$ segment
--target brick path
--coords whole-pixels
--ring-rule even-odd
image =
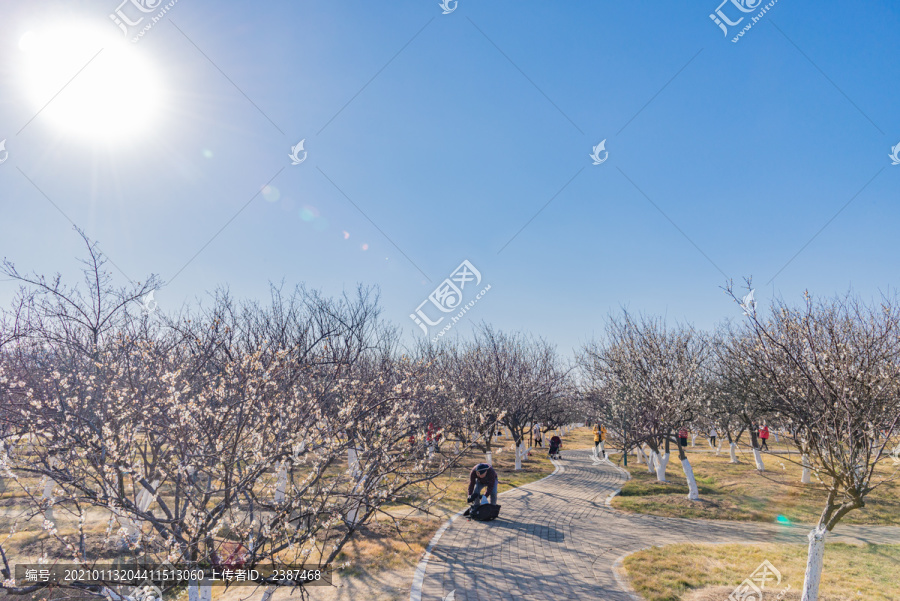
[[[781,542],[806,543],[809,527],[735,522],[677,519],[625,513],[606,507],[605,500],[624,483],[626,477],[611,464],[593,464],[589,451],[565,451],[555,475],[500,495],[501,517],[496,521],[483,523],[457,518],[446,529],[428,557],[423,580],[420,574],[413,586],[411,599],[418,601],[418,588],[421,584],[421,601],[440,601],[455,590],[455,601],[538,600],[557,599],[568,601],[589,600],[632,601],[635,597],[617,580],[613,566],[617,559],[628,553],[650,546],[679,542]],[[900,527],[838,526],[828,541],[900,543]]]

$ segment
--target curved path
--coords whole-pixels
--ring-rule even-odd
[[[455,590],[454,601],[536,600],[557,599],[568,601],[591,599],[632,601],[636,598],[617,577],[614,565],[621,556],[649,546],[681,542],[778,542],[806,543],[809,527],[743,522],[693,520],[626,513],[609,508],[604,501],[622,486],[627,476],[610,463],[593,463],[589,450],[564,452],[555,474],[530,485],[503,493],[498,501],[502,506],[500,519],[485,523],[458,518],[448,524],[424,560],[412,589],[412,601],[442,601]],[[887,543],[900,543],[900,527],[837,526],[828,541]]]

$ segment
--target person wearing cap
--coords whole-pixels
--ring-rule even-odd
[[[481,496],[483,490],[490,495],[490,504],[496,504],[497,500],[499,478],[496,471],[487,463],[480,463],[473,468],[470,474],[468,490],[468,497],[470,500]]]

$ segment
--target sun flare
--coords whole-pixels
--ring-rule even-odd
[[[20,38],[19,46],[23,59],[25,91],[39,119],[45,119],[61,130],[93,140],[106,140],[128,138],[146,131],[155,120],[162,95],[154,67],[131,45],[113,33],[93,25],[69,24],[38,31],[29,31]]]

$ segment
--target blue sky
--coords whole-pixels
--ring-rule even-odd
[[[492,288],[453,330],[464,335],[477,320],[546,337],[566,352],[602,331],[605,316],[624,307],[706,327],[741,314],[719,289],[727,277],[753,276],[761,304],[777,295],[796,302],[804,288],[825,296],[852,290],[868,298],[896,285],[899,168],[887,156],[900,140],[896,48],[900,11],[886,0],[855,8],[844,3],[779,1],[735,44],[709,19],[719,2],[565,2],[460,2],[445,16],[435,0],[412,2],[244,2],[181,0],[129,50],[156,73],[157,107],[115,115],[123,124],[146,123],[146,130],[110,142],[48,117],[51,107],[67,101],[65,88],[47,107],[26,90],[22,35],[55,28],[97,26],[121,44],[125,39],[109,18],[119,1],[5,3],[0,28],[0,134],[10,155],[0,167],[0,253],[22,269],[77,278],[82,249],[67,217],[90,235],[121,270],[135,282],[154,272],[169,283],[155,294],[161,310],[174,309],[226,283],[238,298],[266,298],[268,282],[305,283],[335,295],[360,283],[380,286],[385,315],[403,328],[408,340],[423,335],[408,316],[461,262],[468,259]],[[588,154],[604,138],[609,160],[594,166]],[[293,166],[288,154],[302,138],[308,159]],[[86,64],[96,50],[86,48],[66,55],[73,64]],[[0,281],[0,303],[8,306],[16,285]],[[119,47],[98,35],[93,43],[108,56]],[[735,20],[743,14],[730,2],[721,10]],[[115,82],[144,81],[139,70]]]

